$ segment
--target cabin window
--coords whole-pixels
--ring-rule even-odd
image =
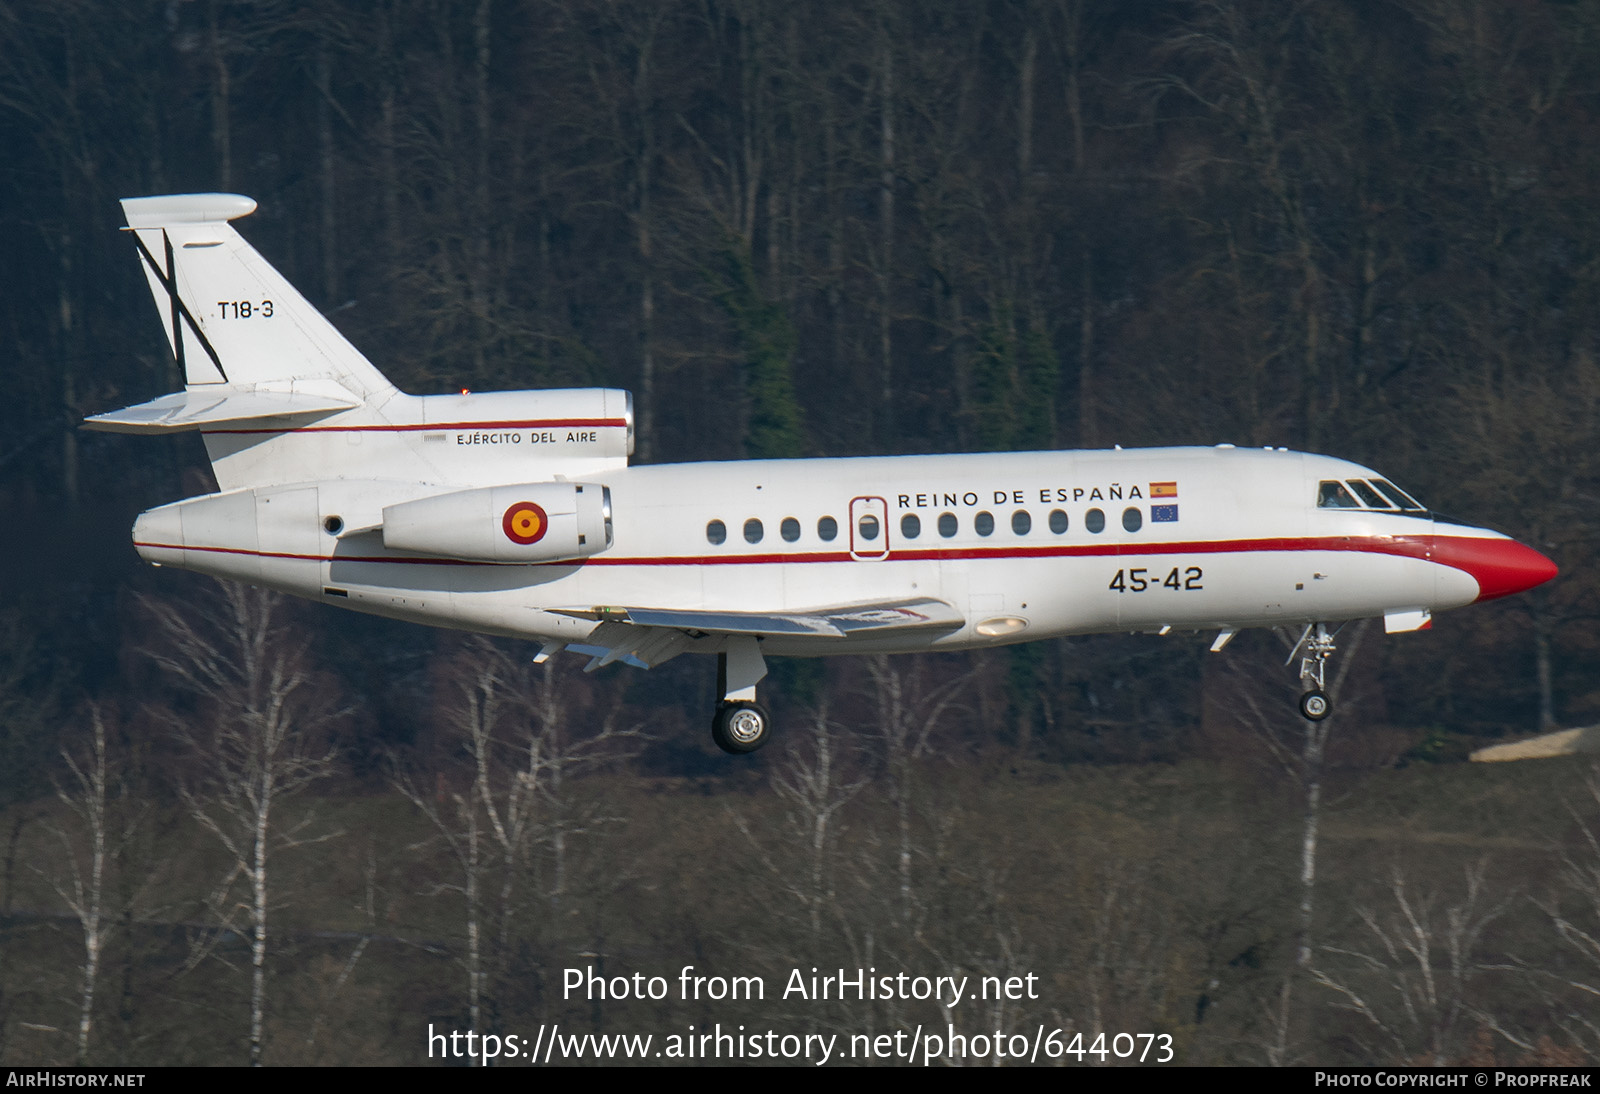
[[[1326,480],[1321,482],[1319,486],[1317,508],[1360,508],[1360,505],[1342,483],[1335,480]]]
[[[880,529],[878,518],[870,513],[861,517],[858,522],[858,531],[863,540],[873,541],[878,537]]]
[[[1030,512],[1023,510],[1018,510],[1013,513],[1011,520],[1011,526],[1015,535],[1022,536],[1029,534],[1032,524]]]
[[[793,543],[799,539],[801,532],[799,521],[792,517],[787,517],[780,523],[780,535],[787,542]]]
[[[908,513],[903,516],[901,522],[901,533],[904,538],[915,539],[920,535],[921,527],[919,516]]]
[[[1142,526],[1143,520],[1142,510],[1136,507],[1125,508],[1122,518],[1122,523],[1125,530],[1129,532],[1138,532]]]
[[[1064,511],[1057,509],[1051,511],[1048,518],[1049,527],[1051,532],[1058,535],[1064,534],[1068,530],[1069,524],[1069,517]]]
[[[714,545],[721,545],[726,541],[727,533],[725,524],[720,520],[713,519],[706,525],[706,536],[709,542]]]
[[[819,538],[825,542],[834,540],[839,532],[837,522],[832,516],[824,516],[818,520],[817,530]]]
[[[938,530],[940,535],[945,538],[950,538],[956,535],[959,525],[958,519],[954,513],[944,512],[938,519]]]
[[[744,523],[743,532],[744,538],[748,543],[755,544],[760,543],[764,535],[763,523],[758,518],[750,518]]]
[[[995,524],[992,514],[986,511],[981,511],[974,517],[974,530],[981,536],[990,536],[993,532]]]
[[[1105,527],[1105,515],[1100,508],[1090,508],[1085,515],[1085,526],[1090,533],[1097,534],[1101,533]]]

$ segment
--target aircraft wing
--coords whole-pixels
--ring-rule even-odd
[[[651,668],[683,651],[694,639],[720,634],[794,638],[798,637],[837,638],[919,629],[958,629],[966,620],[952,605],[934,598],[839,606],[795,611],[762,613],[693,609],[605,606],[582,608],[549,609],[557,614],[602,622],[585,643],[566,647],[593,657],[587,670],[618,660]]]
[[[672,609],[599,606],[591,608],[550,609],[556,613],[584,619],[649,627],[666,627],[690,632],[782,637],[809,636],[840,638],[867,632],[932,628],[954,629],[964,623],[964,617],[946,602],[929,598],[911,600],[842,606],[789,612],[757,613],[696,609]]]
[[[90,417],[84,423],[84,428],[112,432],[150,434],[191,430],[265,418],[295,418],[326,415],[360,405],[355,398],[344,399],[307,393],[254,390],[236,390],[210,391],[190,389],[116,411]]]

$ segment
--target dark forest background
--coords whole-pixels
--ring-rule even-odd
[[[794,966],[1041,976],[1041,999],[957,1014],[963,1030],[1170,1033],[1184,1062],[1595,1061],[1600,1041],[1600,785],[1579,759],[1468,766],[1472,747],[1600,719],[1595,542],[1600,529],[1600,5],[1588,0],[1023,0],[830,3],[690,0],[0,1],[0,338],[9,368],[0,413],[0,851],[0,1058],[8,1062],[421,1062],[427,1025],[532,1036],[541,1021],[575,1031],[668,1033],[699,1022],[859,1034],[950,1020],[916,1004],[599,1004],[562,998],[561,968],[767,976],[770,991]],[[1348,628],[1341,639],[1340,714],[1318,728],[1299,721],[1278,640],[1253,634],[1210,656],[1206,636],[1083,638],[959,656],[780,664],[766,688],[781,740],[747,761],[716,754],[705,731],[714,673],[686,658],[653,673],[529,665],[532,650],[302,607],[138,565],[126,533],[139,510],[212,488],[199,443],[79,433],[81,418],[180,386],[121,221],[118,197],[207,190],[246,192],[261,205],[239,230],[409,391],[613,385],[636,393],[641,461],[1194,443],[1293,446],[1372,464],[1435,509],[1504,530],[1555,558],[1562,577],[1529,595],[1441,617],[1426,634]]]

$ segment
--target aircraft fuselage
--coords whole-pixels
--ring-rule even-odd
[[[134,540],[144,558],[396,618],[548,641],[581,642],[598,623],[549,610],[643,604],[669,609],[745,612],[932,597],[957,607],[965,622],[934,636],[921,632],[835,639],[764,637],[767,653],[796,655],[862,650],[958,649],[1101,631],[1222,629],[1433,612],[1497,595],[1548,565],[1535,553],[1489,530],[1439,523],[1429,513],[1317,507],[1319,482],[1377,477],[1347,461],[1285,450],[1186,448],[733,462],[612,468],[597,476],[609,490],[614,534],[611,547],[586,559],[528,564],[431,557],[386,549],[380,527],[385,506],[440,490],[436,485],[343,479],[242,490],[163,506],[141,517]]]

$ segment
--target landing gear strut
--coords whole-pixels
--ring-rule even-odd
[[[747,754],[762,748],[771,737],[771,720],[766,710],[756,702],[756,685],[765,675],[767,670],[756,637],[736,636],[728,639],[725,651],[718,654],[718,691],[721,697],[712,719],[712,737],[718,747],[732,754]]]
[[[1333,638],[1325,623],[1307,624],[1285,664],[1292,663],[1296,655],[1300,657],[1300,679],[1306,690],[1299,699],[1299,708],[1303,717],[1311,721],[1320,721],[1332,714],[1332,702],[1325,690],[1325,672],[1327,663],[1336,649]]]

